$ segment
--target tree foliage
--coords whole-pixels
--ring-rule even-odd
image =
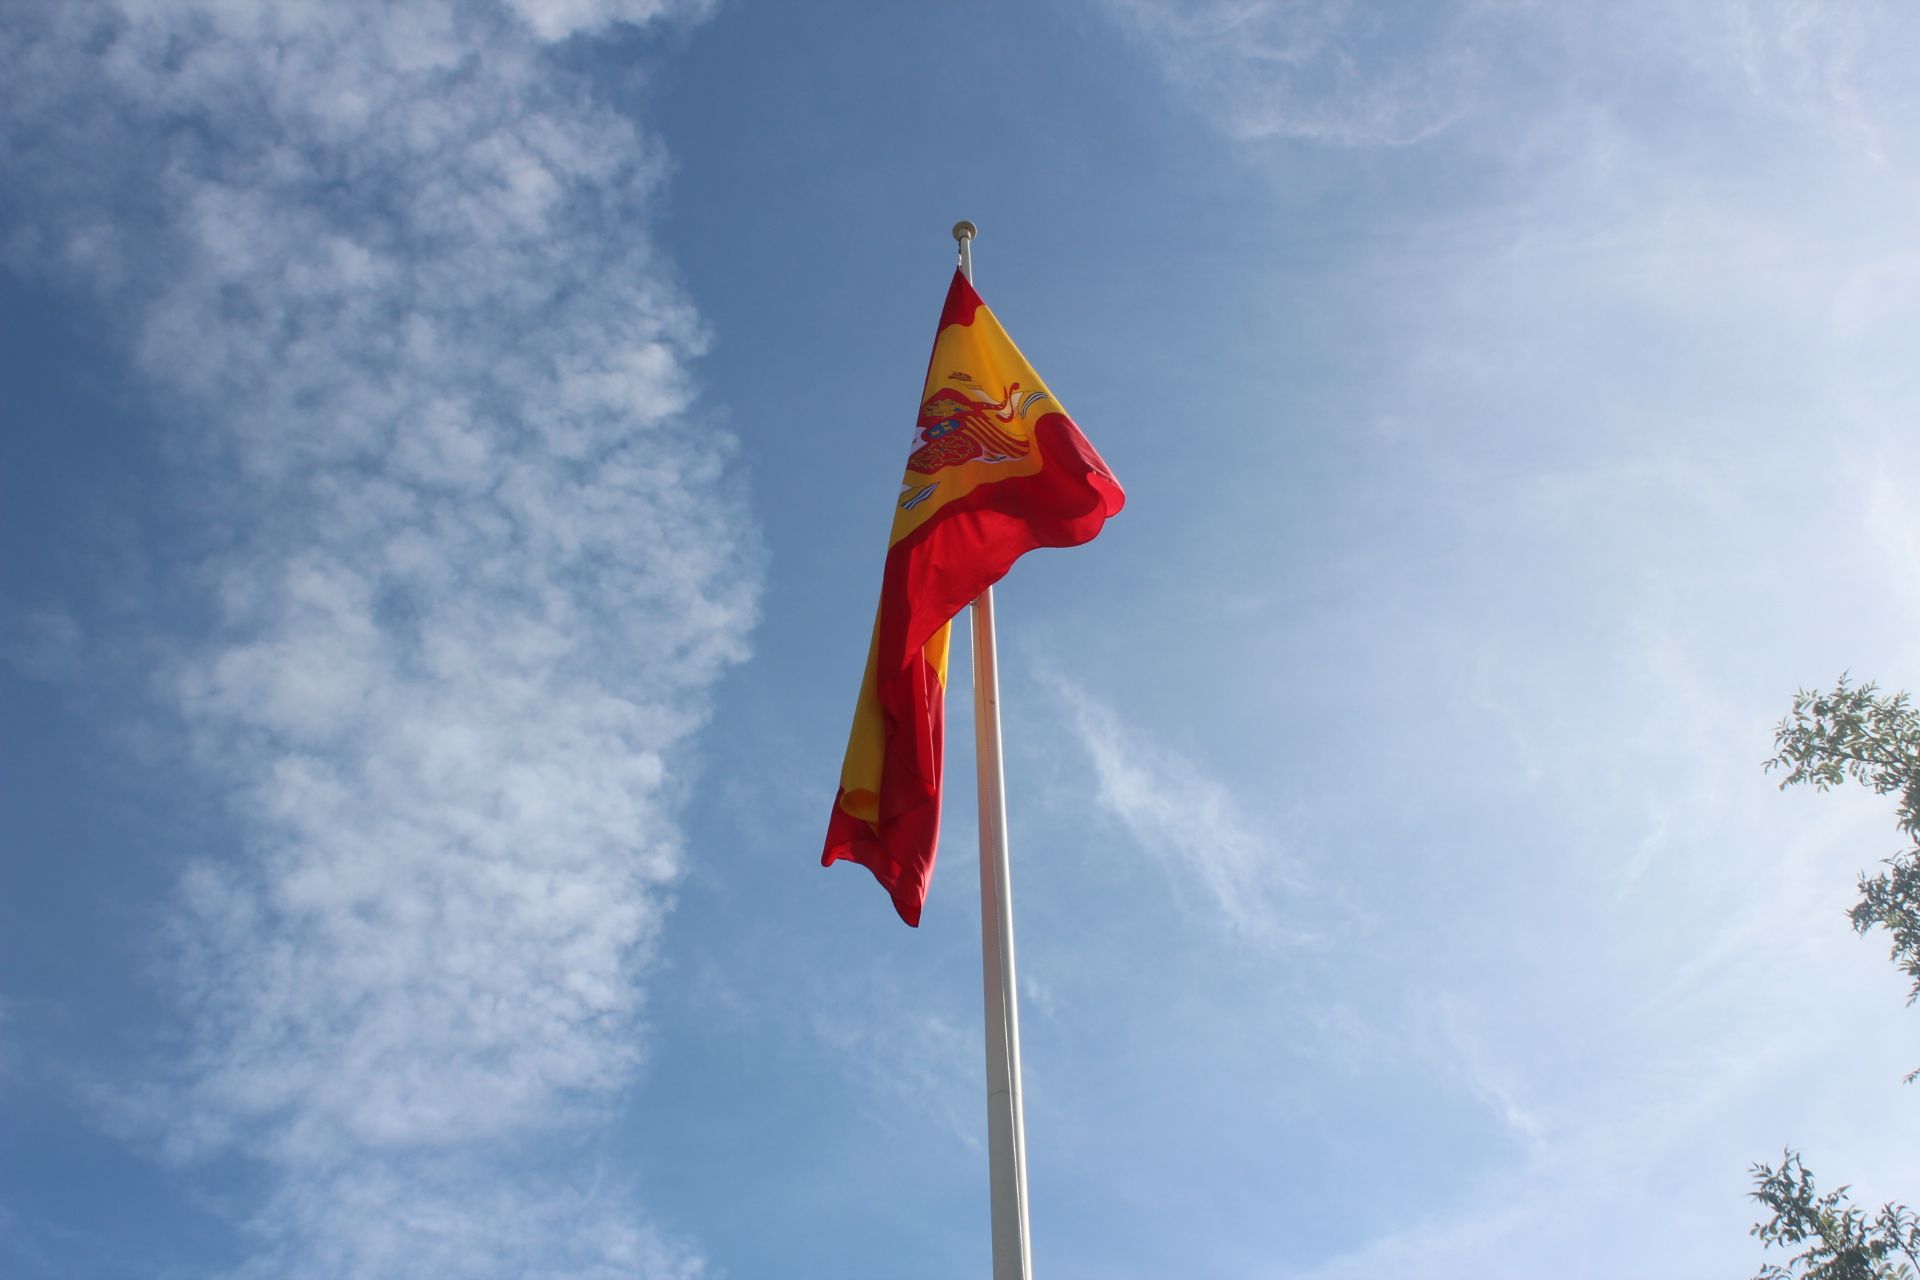
[[[1882,794],[1898,793],[1897,824],[1910,840],[1910,847],[1884,861],[1885,872],[1859,876],[1860,900],[1848,913],[1854,928],[1864,935],[1877,925],[1891,933],[1891,959],[1912,981],[1908,1002],[1920,1001],[1920,716],[1905,693],[1883,695],[1873,682],[1851,686],[1844,674],[1830,692],[1799,691],[1790,714],[1776,729],[1776,755],[1765,764],[1768,771],[1786,770],[1780,788],[1806,783],[1823,791],[1851,780]]]
[[[1911,1280],[1920,1273],[1920,1216],[1903,1206],[1886,1203],[1872,1219],[1848,1201],[1846,1186],[1821,1195],[1797,1153],[1788,1150],[1778,1168],[1756,1163],[1752,1168],[1756,1189],[1750,1194],[1773,1212],[1771,1218],[1754,1226],[1751,1233],[1769,1247],[1805,1248],[1785,1265],[1764,1266],[1753,1280]]]
[[[1780,788],[1806,783],[1822,791],[1853,781],[1881,795],[1898,793],[1897,823],[1912,844],[1883,863],[1887,869],[1876,876],[1860,875],[1860,900],[1847,914],[1862,936],[1878,925],[1892,935],[1891,959],[1913,982],[1907,1003],[1920,1000],[1920,716],[1905,693],[1884,695],[1873,682],[1852,686],[1844,674],[1830,692],[1798,691],[1791,712],[1776,728],[1774,756],[1765,769],[1786,771]],[[1750,1232],[1768,1247],[1801,1248],[1785,1265],[1764,1265],[1753,1280],[1920,1280],[1920,1214],[1890,1202],[1871,1218],[1850,1202],[1846,1185],[1821,1195],[1798,1153],[1788,1149],[1778,1167],[1755,1163],[1751,1196],[1772,1212]]]

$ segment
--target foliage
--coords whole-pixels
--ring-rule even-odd
[[[1753,1280],[1911,1280],[1920,1273],[1920,1216],[1903,1206],[1887,1203],[1872,1220],[1847,1200],[1847,1186],[1820,1195],[1798,1154],[1788,1150],[1777,1169],[1761,1163],[1752,1167],[1756,1188],[1751,1195],[1772,1211],[1772,1218],[1753,1227],[1751,1233],[1769,1247],[1807,1247],[1785,1265],[1764,1266]]]
[[[1892,935],[1891,958],[1912,980],[1908,1004],[1920,999],[1920,717],[1905,694],[1883,695],[1872,682],[1853,687],[1843,674],[1833,690],[1822,693],[1803,690],[1796,694],[1791,714],[1776,728],[1776,755],[1765,768],[1786,770],[1781,789],[1804,782],[1824,791],[1852,779],[1879,794],[1898,793],[1897,823],[1913,845],[1885,862],[1887,870],[1876,876],[1860,875],[1861,900],[1848,912],[1855,929],[1863,935],[1878,924]]]
[[[1804,783],[1823,791],[1853,780],[1883,795],[1898,792],[1897,823],[1913,845],[1885,861],[1886,872],[1858,880],[1862,899],[1847,913],[1856,931],[1864,935],[1877,925],[1892,934],[1891,958],[1913,981],[1908,1004],[1920,998],[1920,717],[1904,692],[1886,696],[1871,682],[1854,687],[1844,674],[1830,692],[1798,691],[1790,714],[1775,730],[1776,755],[1765,764],[1768,771],[1785,770],[1781,788]],[[1750,1194],[1773,1213],[1750,1232],[1768,1247],[1804,1248],[1784,1265],[1764,1265],[1753,1280],[1920,1280],[1920,1214],[1889,1202],[1872,1218],[1849,1202],[1846,1185],[1821,1195],[1798,1153],[1787,1149],[1778,1168],[1757,1162],[1752,1168],[1755,1188]]]

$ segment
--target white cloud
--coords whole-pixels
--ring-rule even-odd
[[[277,1177],[254,1226],[258,1275],[693,1275],[699,1264],[625,1219],[616,1197],[521,1178],[513,1155],[573,1118],[606,1109],[642,1059],[642,978],[680,866],[674,808],[686,774],[672,765],[705,715],[704,690],[743,649],[754,611],[753,548],[725,478],[728,444],[691,417],[687,365],[705,339],[643,230],[663,165],[654,142],[542,55],[542,44],[628,22],[698,14],[705,3],[305,4],[130,3],[48,5],[20,16],[5,34],[5,159],[30,213],[9,257],[109,299],[140,367],[182,431],[220,546],[198,573],[216,608],[211,630],[161,677],[212,785],[233,797],[248,856],[199,859],[183,873],[174,924],[192,1051],[149,1118],[180,1156],[230,1149],[266,1161]]]
[[[1056,679],[1054,687],[1069,709],[1073,733],[1092,760],[1098,790],[1096,800],[1127,830],[1141,850],[1162,862],[1177,893],[1196,883],[1202,891],[1198,903],[1188,898],[1188,906],[1225,922],[1241,939],[1266,944],[1301,942],[1311,936],[1292,921],[1300,914],[1290,909],[1308,890],[1299,862],[1245,816],[1228,790],[1190,761],[1123,724],[1115,712],[1072,684]]]
[[[713,7],[714,0],[508,0],[508,6],[541,39],[551,41],[596,33],[615,23],[647,23],[658,19],[703,16]]]

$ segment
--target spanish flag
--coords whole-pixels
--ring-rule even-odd
[[[876,621],[821,864],[849,859],[871,869],[908,925],[917,927],[933,869],[938,833],[950,619],[1006,573],[1016,559],[1035,547],[1076,545],[1091,540],[1125,501],[1120,485],[966,279],[956,271],[942,312],[893,522]]]

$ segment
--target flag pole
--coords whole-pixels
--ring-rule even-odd
[[[993,1270],[993,1280],[1031,1280],[1031,1265],[1015,963],[993,601],[990,586],[971,604],[972,652],[979,823],[982,938]],[[968,220],[953,226],[961,272],[972,282],[971,242],[978,229]]]

